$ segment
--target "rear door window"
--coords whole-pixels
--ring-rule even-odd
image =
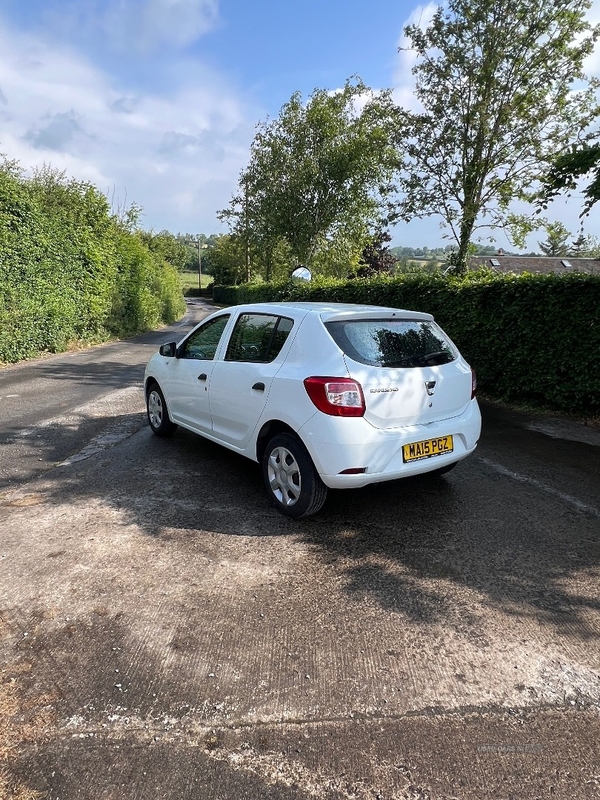
[[[395,368],[411,368],[433,366],[449,363],[457,358],[458,354],[453,345],[440,328],[433,321],[405,320],[348,320],[328,322],[326,328],[340,349],[352,359],[357,362],[373,366]]]
[[[275,315],[257,314],[242,314],[237,321],[231,336],[225,357],[225,361],[235,361],[268,363],[274,360],[281,350],[293,326],[293,320]]]

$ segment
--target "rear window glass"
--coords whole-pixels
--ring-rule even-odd
[[[358,362],[374,366],[408,368],[422,367],[446,364],[456,359],[458,355],[454,347],[442,331],[434,322],[410,320],[345,320],[326,323],[326,328],[339,347],[352,359]]]

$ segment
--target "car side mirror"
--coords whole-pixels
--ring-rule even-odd
[[[166,344],[161,345],[159,349],[159,355],[166,357],[176,357],[176,342],[171,342]]]
[[[308,268],[303,266],[299,266],[291,272],[291,277],[293,281],[298,282],[310,282],[312,278],[311,272]]]

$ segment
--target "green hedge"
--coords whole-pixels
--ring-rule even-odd
[[[57,352],[66,349],[71,342],[96,342],[153,328],[173,321],[183,314],[185,307],[176,271],[144,245],[137,234],[126,229],[111,215],[106,198],[92,185],[67,179],[63,174],[47,169],[27,180],[13,163],[0,164],[0,361],[12,362],[48,351]]]
[[[476,369],[481,391],[496,399],[589,416],[600,414],[600,277],[576,273],[560,275],[515,274],[503,275],[482,271],[464,277],[418,274],[394,278],[362,279],[338,282],[330,280],[307,284],[266,284],[214,288],[214,302],[226,305],[273,300],[300,300],[363,303],[430,312],[454,340],[469,363]]]

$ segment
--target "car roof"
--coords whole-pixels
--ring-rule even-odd
[[[276,313],[284,315],[294,312],[303,312],[301,316],[312,315],[320,316],[323,321],[331,321],[337,319],[359,318],[366,319],[397,317],[401,319],[424,320],[432,320],[433,316],[429,313],[403,309],[361,304],[291,301],[265,303],[245,304],[238,306],[236,310],[241,313],[247,312],[256,313]]]

